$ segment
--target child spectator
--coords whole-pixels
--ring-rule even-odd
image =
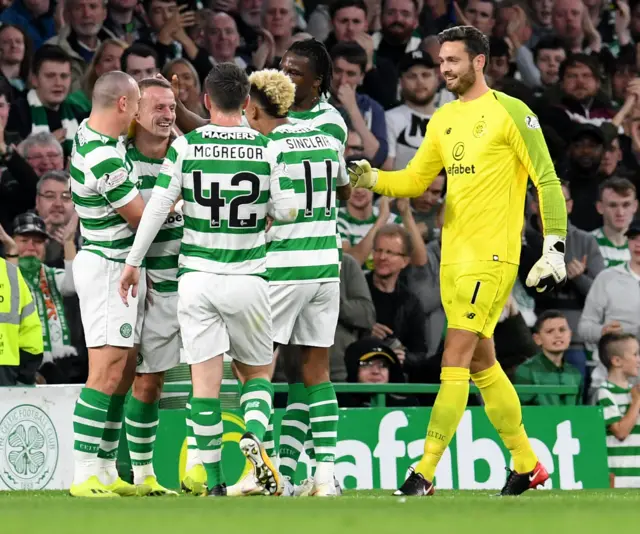
[[[608,372],[607,381],[597,390],[597,400],[603,411],[607,434],[606,438],[609,467],[613,488],[640,488],[640,456],[637,445],[640,432],[640,385],[631,386],[630,379],[638,377],[640,370],[639,345],[635,335],[627,333],[607,333],[599,340],[599,355]]]
[[[516,369],[514,383],[524,385],[572,385],[578,387],[578,392],[571,394],[548,394],[520,395],[523,404],[534,405],[575,405],[580,403],[582,387],[582,376],[579,370],[569,362],[564,361],[564,353],[569,347],[571,340],[571,330],[565,316],[557,310],[548,310],[539,315],[534,328],[534,342],[540,347],[541,352],[522,364]]]

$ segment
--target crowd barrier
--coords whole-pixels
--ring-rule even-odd
[[[73,471],[73,439],[72,414],[81,386],[0,387],[0,490],[61,490],[70,487]],[[430,408],[384,408],[383,395],[392,392],[408,394],[437,392],[438,385],[405,385],[335,384],[339,393],[369,392],[377,394],[378,406],[370,408],[341,408],[335,474],[345,489],[394,489],[404,479],[410,466],[421,457]],[[534,449],[551,475],[546,488],[572,490],[609,487],[603,415],[600,408],[592,406],[564,407],[524,407],[523,416]],[[509,456],[481,407],[473,407],[466,410],[453,440],[443,457],[436,473],[436,483],[439,489],[499,489],[505,481],[505,469],[509,464]],[[186,463],[185,410],[162,410],[155,448],[154,464],[160,483],[173,488],[178,487]],[[244,429],[241,412],[225,410],[223,417],[225,434],[223,466],[228,485],[234,483],[248,466],[237,445]],[[576,390],[568,386],[516,386],[520,393],[571,393]],[[129,476],[130,468],[124,431],[120,449],[119,468],[124,478]],[[309,459],[303,452],[297,474],[301,479],[309,475]],[[284,411],[275,410],[276,429]],[[276,385],[276,391],[286,391],[286,385]]]

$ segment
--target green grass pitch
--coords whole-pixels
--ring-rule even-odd
[[[73,499],[63,492],[0,492],[0,533],[5,534],[162,534],[255,533],[330,534],[339,533],[362,534],[399,534],[409,527],[410,532],[448,534],[468,533],[475,534],[572,534],[577,533],[636,532],[640,526],[640,490],[588,490],[572,492],[554,491],[529,492],[519,498],[494,498],[491,492],[461,491],[442,491],[429,498],[392,498],[387,491],[351,491],[336,499],[247,497],[211,499],[185,496],[170,498],[124,498],[109,500]]]

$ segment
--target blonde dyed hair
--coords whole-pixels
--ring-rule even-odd
[[[274,114],[278,117],[285,117],[294,101],[296,86],[288,76],[282,72],[274,69],[266,69],[252,73],[249,77],[252,92],[257,92],[266,108],[267,113]]]

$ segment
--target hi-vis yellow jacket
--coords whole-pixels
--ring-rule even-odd
[[[0,365],[18,366],[20,362],[20,350],[35,355],[43,354],[42,326],[29,289],[17,266],[6,262],[3,258],[0,258]]]

